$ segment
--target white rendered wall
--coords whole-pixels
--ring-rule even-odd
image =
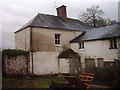
[[[81,61],[83,68],[84,66],[84,59],[87,58],[94,58],[96,63],[96,59],[99,58],[103,58],[105,62],[106,61],[113,61],[118,58],[118,49],[109,49],[110,44],[109,46],[109,40],[97,40],[95,41],[88,41],[84,42],[84,46],[85,48],[81,50],[79,48],[79,44],[77,43],[71,43],[71,47],[75,52],[79,53],[79,54],[81,57]]]
[[[58,59],[57,55],[58,57],[58,52],[34,52],[33,55],[33,70],[34,74],[39,75],[55,74],[57,74],[59,72],[58,69]],[[32,67],[32,64],[31,65]]]

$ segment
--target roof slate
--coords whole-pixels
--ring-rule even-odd
[[[34,27],[47,28],[58,29],[69,30],[84,31],[90,28],[91,28],[91,27],[80,21],[79,20],[67,18],[67,20],[66,21],[62,21],[62,18],[61,20],[58,16],[50,15],[37,13],[39,14],[36,16],[25,25],[17,31],[15,32],[17,32],[27,27]]]
[[[60,58],[79,58],[79,55],[71,49],[68,49],[64,51],[57,57]]]
[[[84,41],[97,40],[106,39],[114,37],[120,37],[120,22],[118,23],[117,23],[113,25],[102,27],[90,29],[85,32],[81,35],[80,35],[71,41],[71,43],[79,42]]]

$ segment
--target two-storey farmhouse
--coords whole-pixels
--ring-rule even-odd
[[[98,28],[93,28],[78,20],[69,18],[67,16],[66,10],[66,6],[62,6],[57,8],[57,16],[37,13],[39,14],[37,15],[25,25],[17,31],[16,30],[15,35],[16,49],[18,49],[31,52],[30,53],[30,72],[35,74],[38,75],[52,74],[63,73],[75,74],[80,72],[81,70],[81,65],[83,68],[91,66],[103,67],[104,60],[106,62],[114,62],[115,59],[118,59],[119,44],[118,43],[120,35],[120,30],[118,29],[119,23],[114,25]]]
[[[52,15],[40,14],[39,12],[37,16],[36,16],[20,29],[19,30],[15,32],[15,35],[16,49],[20,49],[22,50],[29,51],[30,53],[30,71],[35,74],[49,74],[54,73],[52,74],[59,73],[60,71],[63,73],[74,73],[75,69],[77,74],[79,72],[78,69],[80,65],[80,59],[78,55],[72,50],[70,50],[70,41],[78,36],[83,32],[88,29],[90,29],[91,28],[79,20],[68,18],[66,12],[66,6],[62,6],[58,8],[57,9],[57,16]],[[63,55],[62,52],[64,51],[67,50],[67,52],[72,54],[73,56],[71,60],[64,59]],[[68,55],[64,58],[69,58],[69,55]],[[69,61],[71,61],[71,65],[70,66]],[[60,55],[61,53],[62,55]],[[74,59],[75,57],[76,59]],[[77,58],[76,57],[77,55]]]

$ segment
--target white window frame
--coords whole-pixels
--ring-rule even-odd
[[[61,46],[61,33],[55,33],[54,35],[54,42],[55,46]],[[56,44],[56,40],[59,41],[60,44]],[[55,38],[57,37],[55,35],[59,35],[59,38]]]
[[[80,50],[84,50],[85,49],[85,45],[84,42],[80,42],[79,44],[78,42],[79,48]]]
[[[118,49],[118,42],[117,38],[113,38],[109,40],[110,44],[109,50],[110,49]]]

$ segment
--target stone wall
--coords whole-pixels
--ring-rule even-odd
[[[2,64],[3,68],[2,66],[3,72],[3,74],[8,75],[27,75],[28,73],[29,63],[29,59],[28,55],[22,55],[12,56],[4,55],[3,58],[3,63],[2,61],[3,66]]]

